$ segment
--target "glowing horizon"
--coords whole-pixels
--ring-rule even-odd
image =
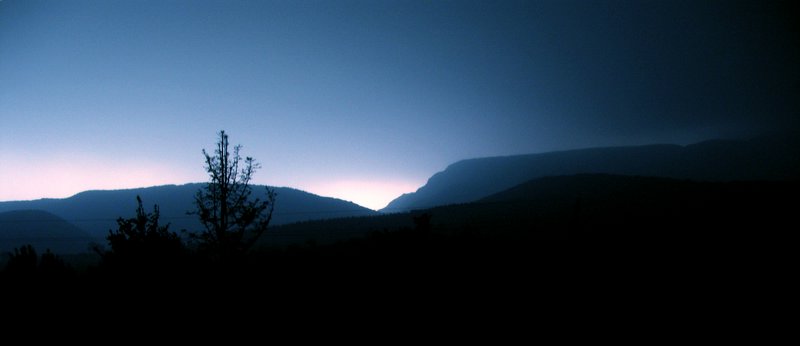
[[[363,181],[348,180],[314,184],[306,188],[281,184],[265,184],[271,186],[293,188],[324,197],[329,197],[351,202],[373,210],[379,210],[387,206],[389,202],[404,194],[416,191],[420,186],[411,183],[395,182]],[[42,199],[65,199],[87,191],[120,190],[154,187],[168,185],[180,185],[198,183],[204,183],[200,181],[185,181],[181,182],[165,179],[148,179],[138,180],[134,179],[122,184],[117,181],[95,181],[91,183],[80,183],[69,185],[54,185],[45,190],[25,188],[16,191],[8,188],[8,186],[0,185],[0,202],[37,200]],[[24,187],[24,185],[14,185]]]
[[[370,180],[341,180],[312,184],[304,191],[327,197],[332,197],[355,203],[373,210],[378,210],[386,207],[388,203],[405,193],[415,192],[425,182],[418,184],[413,182],[397,181],[386,181]]]
[[[206,182],[207,178],[202,171],[189,173],[169,166],[152,163],[144,164],[136,162],[115,162],[111,164],[98,159],[72,157],[59,159],[49,165],[41,166],[30,162],[18,164],[18,170],[2,172],[0,179],[0,202],[45,199],[59,199],[68,198],[84,191],[133,189],[167,185],[177,185]],[[303,182],[293,182],[282,178],[272,182],[261,179],[254,180],[253,184],[294,188],[325,197],[330,197],[352,202],[377,211],[386,206],[389,202],[403,194],[416,191],[424,182],[389,179],[385,181],[373,178],[346,178],[338,177],[327,180],[319,179]],[[19,158],[15,159],[9,156],[0,156],[2,162],[20,162]]]

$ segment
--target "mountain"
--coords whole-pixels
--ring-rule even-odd
[[[28,244],[33,245],[36,250],[41,252],[49,249],[57,253],[75,253],[87,251],[89,242],[93,240],[88,233],[59,217],[53,214],[40,210],[18,210],[7,212],[0,212],[0,252],[12,251],[16,247]]]
[[[390,202],[381,212],[397,212],[450,204],[471,202],[539,177],[593,173],[647,176],[712,181],[759,180],[797,180],[800,176],[800,137],[792,133],[760,137],[748,140],[713,140],[686,146],[672,145],[657,145],[596,148],[513,156],[472,159],[457,162],[431,177],[426,184],[413,193],[405,194]]]
[[[146,211],[152,212],[154,204],[158,204],[161,212],[161,223],[171,223],[170,229],[177,231],[182,229],[193,230],[202,229],[196,215],[187,215],[187,212],[194,210],[194,195],[205,184],[185,184],[121,190],[97,191],[86,191],[64,199],[45,199],[29,201],[0,202],[0,212],[16,210],[34,209],[48,212],[67,220],[95,237],[105,237],[110,229],[116,229],[116,220],[120,217],[126,218],[133,217],[136,209],[136,195],[141,196]],[[276,225],[308,220],[341,217],[373,215],[377,213],[353,203],[337,199],[319,196],[296,189],[281,187],[274,189],[277,193],[276,204],[271,224]],[[253,186],[253,195],[256,196],[266,188],[262,186]]]
[[[359,247],[336,250],[342,253],[364,253],[363,246],[379,248],[374,253],[397,254],[401,256],[418,255],[426,251],[445,254],[451,250],[465,250],[476,256],[545,252],[554,244],[537,240],[585,239],[627,241],[651,240],[638,244],[669,244],[667,240],[679,240],[684,246],[708,244],[698,240],[724,241],[734,239],[792,239],[798,223],[796,211],[800,205],[796,197],[800,192],[800,181],[703,182],[666,178],[597,174],[581,174],[570,176],[554,176],[534,179],[473,202],[422,209],[409,212],[367,217],[313,221],[276,227],[264,240],[265,245],[310,244],[335,244],[356,237]],[[420,232],[415,219],[425,214],[429,215],[429,232]]]

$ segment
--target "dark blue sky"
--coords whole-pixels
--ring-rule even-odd
[[[684,144],[713,137],[745,136],[798,125],[797,11],[788,3],[757,1],[160,1],[51,1],[5,0],[0,3],[0,200],[66,196],[84,189],[129,187],[205,180],[200,149],[213,147],[217,130],[224,129],[264,166],[256,182],[291,186],[355,201],[374,208],[421,185],[430,175],[459,159],[595,146],[664,142]]]

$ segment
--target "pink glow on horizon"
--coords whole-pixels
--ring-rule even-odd
[[[22,160],[5,157],[0,157],[4,163],[13,162],[14,170],[9,170],[7,166],[0,170],[0,201],[27,200],[46,198],[66,198],[83,191],[135,188],[171,184],[181,184],[193,181],[202,181],[203,175],[192,176],[183,172],[177,171],[165,166],[151,163],[131,162],[109,162],[105,160],[82,158],[58,159],[54,162],[49,162],[45,165],[29,160]]]
[[[134,188],[207,181],[208,177],[202,169],[184,170],[165,164],[132,160],[112,160],[76,155],[62,156],[45,164],[30,159],[21,155],[11,155],[0,153],[0,160],[4,165],[0,169],[0,201],[29,200],[45,198],[66,198],[87,190],[108,190]],[[413,192],[424,183],[397,179],[384,181],[372,178],[364,179],[351,178],[324,180],[310,182],[294,179],[283,179],[274,176],[272,181],[254,181],[254,183],[297,188],[322,196],[343,199],[376,210],[383,208],[391,201],[404,193]]]
[[[419,182],[400,181],[358,180],[340,180],[313,184],[303,187],[309,192],[323,196],[332,197],[353,202],[362,206],[375,210],[383,208],[390,202],[404,193],[414,192],[423,184]]]

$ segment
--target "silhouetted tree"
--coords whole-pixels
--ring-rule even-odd
[[[153,213],[148,214],[144,211],[141,198],[137,196],[137,207],[135,217],[126,219],[120,217],[117,221],[119,227],[116,231],[110,230],[107,239],[112,250],[106,252],[98,251],[103,257],[103,264],[107,267],[135,269],[165,269],[174,264],[180,259],[184,251],[183,242],[177,233],[169,231],[169,225],[163,226],[159,224],[160,210],[155,204]]]
[[[196,212],[205,228],[203,232],[195,236],[200,240],[201,249],[225,258],[242,255],[251,248],[266,230],[272,217],[276,193],[270,188],[266,188],[265,199],[253,198],[250,183],[252,176],[260,166],[253,158],[247,157],[243,159],[240,154],[241,145],[234,146],[232,154],[229,150],[228,134],[221,130],[216,148],[212,156],[203,149],[206,163],[205,167],[210,177],[210,182],[202,189],[198,191],[195,198]]]

